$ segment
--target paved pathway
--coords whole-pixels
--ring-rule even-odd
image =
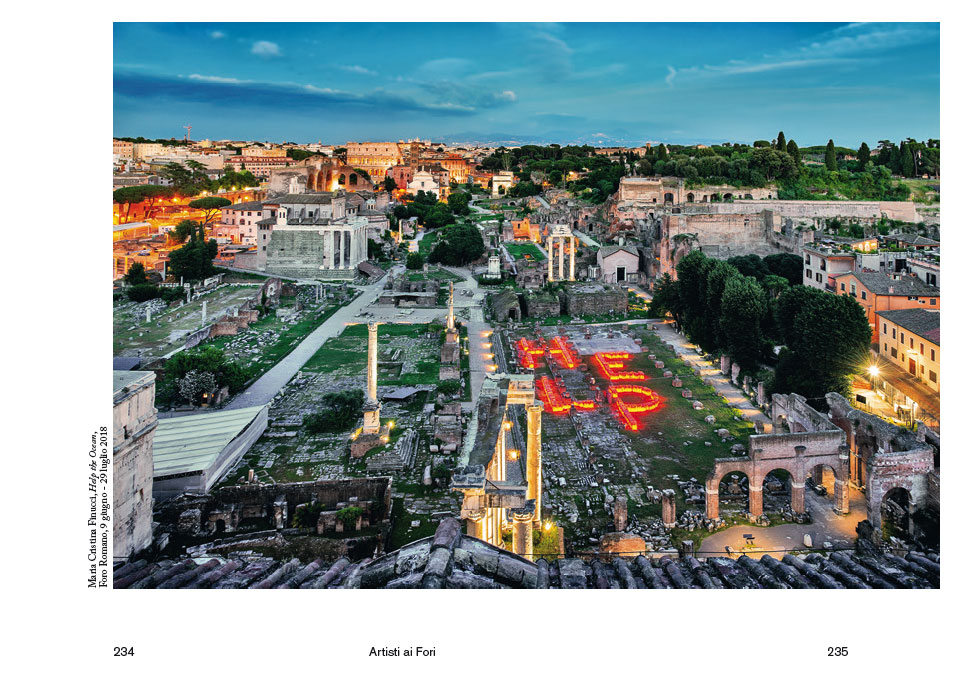
[[[466,307],[468,311],[462,314],[460,318],[468,330],[469,370],[472,402],[469,404],[472,410],[478,398],[487,371],[485,355],[492,352],[488,349],[483,349],[482,344],[489,342],[489,334],[493,329],[484,319],[483,309],[487,291],[479,286],[469,267],[443,266],[443,268],[464,278],[463,282],[455,283],[455,311],[459,306],[462,310]],[[471,292],[473,296],[468,296],[466,292]]]
[[[339,336],[347,324],[364,321],[358,314],[381,295],[389,277],[385,276],[377,282],[362,288],[362,293],[354,301],[340,309],[297,345],[290,353],[228,404],[225,409],[236,409],[267,404],[296,374],[301,368],[330,338]]]
[[[806,490],[805,507],[812,515],[812,524],[786,524],[768,527],[748,525],[736,525],[709,535],[702,542],[696,554],[701,557],[724,556],[729,546],[735,553],[731,555],[735,558],[742,553],[759,560],[766,552],[778,559],[786,551],[805,549],[802,538],[806,533],[811,536],[814,549],[822,548],[825,541],[831,542],[832,547],[853,547],[858,522],[867,518],[865,497],[861,492],[850,490],[849,514],[840,517],[834,513],[833,486],[827,496],[819,496],[809,489]],[[747,533],[754,535],[753,548],[747,549],[743,535]]]
[[[687,338],[675,331],[667,322],[663,321],[654,321],[655,330],[660,339],[674,347],[677,351],[677,355],[689,366],[699,368],[703,382],[716,388],[719,394],[723,396],[731,406],[740,409],[744,419],[757,423],[771,424],[770,418],[757,408],[744,394],[741,390],[732,385],[726,376],[705,357],[698,354],[695,347]]]

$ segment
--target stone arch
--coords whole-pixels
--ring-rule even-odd
[[[753,195],[750,193],[744,193],[742,197],[743,199],[752,200],[753,200]]]
[[[349,177],[349,185],[352,186],[356,186],[358,183],[358,175],[354,173],[351,173]]]
[[[341,173],[339,176],[338,183],[339,186],[343,186],[346,185],[347,179],[345,174]]]
[[[723,200],[727,201],[729,200],[733,200],[733,194],[731,193],[725,193],[723,197]]]
[[[226,532],[226,521],[222,518],[215,520],[215,534],[221,534]]]
[[[757,479],[761,488],[762,498],[762,508],[766,511],[775,511],[774,498],[782,494],[788,498],[792,510],[799,513],[804,511],[803,498],[803,488],[800,502],[796,502],[795,494],[793,489],[796,484],[794,474],[784,466],[776,466],[766,471],[763,477],[758,474]]]
[[[710,195],[710,202],[718,202],[719,198],[718,194],[715,193]]]
[[[673,204],[674,202],[674,197],[673,193],[667,191],[664,195],[664,203],[667,204]]]
[[[687,196],[687,203],[691,203],[695,202],[695,197],[694,193],[688,193]]]
[[[719,501],[724,501],[729,503],[736,502],[740,499],[744,511],[749,510],[749,478],[748,474],[736,470],[732,470],[723,475],[719,480],[718,495]]]
[[[880,510],[882,526],[886,527],[888,531],[895,534],[899,532],[909,535],[913,533],[913,524],[914,502],[910,491],[901,486],[895,486],[886,491],[880,501]]]

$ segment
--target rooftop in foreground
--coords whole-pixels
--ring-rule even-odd
[[[693,557],[648,559],[642,555],[633,559],[587,560],[576,558],[532,562],[482,541],[462,534],[458,520],[449,517],[440,523],[434,536],[418,540],[372,561],[352,563],[346,557],[329,564],[319,559],[305,564],[296,559],[284,562],[245,552],[148,563],[142,560],[120,566],[114,573],[115,588],[386,589],[676,589],[927,589],[940,587],[940,555],[908,551],[903,557],[883,552],[862,540],[856,550],[833,551],[826,555],[811,552],[802,558],[786,553],[779,561],[767,555],[756,561],[744,555],[737,559],[718,557],[701,560]]]

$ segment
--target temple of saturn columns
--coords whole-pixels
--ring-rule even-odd
[[[550,226],[550,232],[544,242],[548,255],[548,281],[561,280],[575,280],[575,267],[576,237],[572,232],[570,226],[565,224],[555,224]],[[557,269],[557,276],[554,272],[554,245],[558,246]],[[567,270],[565,274],[565,258],[568,262]]]

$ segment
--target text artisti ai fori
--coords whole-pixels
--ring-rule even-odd
[[[379,648],[371,646],[368,656],[385,657],[437,657],[436,647],[424,647],[420,646],[403,648],[397,646],[395,647],[385,647]]]

